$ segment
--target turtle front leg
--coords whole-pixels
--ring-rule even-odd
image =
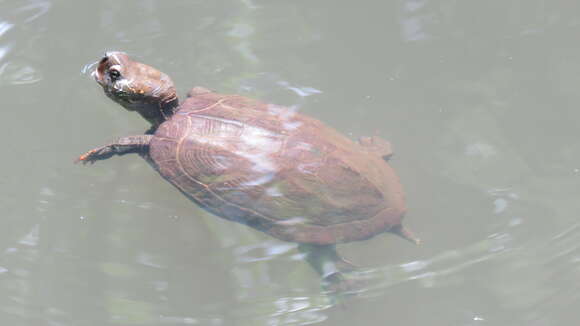
[[[129,136],[118,139],[117,141],[91,150],[80,156],[75,162],[94,163],[95,161],[107,159],[115,155],[122,155],[132,153],[143,153],[147,151],[151,140],[154,137],[151,135],[138,135],[134,136]]]

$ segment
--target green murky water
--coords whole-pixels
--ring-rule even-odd
[[[416,0],[348,2],[324,1],[95,1],[29,0],[0,2],[0,96],[5,127],[1,129],[3,172],[0,176],[0,324],[7,325],[413,325],[571,325],[578,321],[580,265],[580,201],[580,91],[580,4],[570,1],[494,1]],[[102,94],[83,67],[97,60],[106,50],[122,50],[167,72],[182,94],[194,85],[250,96],[297,108],[354,137],[376,134],[391,141],[396,152],[391,165],[398,171],[407,193],[409,211],[406,222],[424,241],[419,248],[387,235],[338,247],[343,255],[361,267],[358,275],[369,283],[357,296],[339,305],[321,290],[319,277],[304,263],[294,244],[281,242],[248,228],[216,218],[195,207],[137,157],[125,156],[86,167],[72,164],[77,155],[118,136],[140,133],[147,127],[145,121],[120,109]]]

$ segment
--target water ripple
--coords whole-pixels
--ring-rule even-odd
[[[26,64],[11,62],[7,62],[0,65],[0,85],[6,82],[6,84],[19,85],[36,83],[42,79],[41,73],[34,68]],[[3,57],[5,48],[0,47],[0,59]]]
[[[53,4],[49,1],[42,1],[36,0],[15,10],[14,13],[18,13],[25,12],[30,14],[23,21],[24,23],[28,23],[33,21],[46,14],[50,9]]]
[[[4,22],[0,22],[0,36],[2,36],[4,34],[14,26],[13,24],[3,21]]]

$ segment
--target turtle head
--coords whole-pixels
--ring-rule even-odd
[[[128,55],[122,52],[107,52],[99,62],[97,67],[93,73],[93,76],[97,82],[103,89],[106,95],[130,111],[136,111],[147,120],[155,127],[172,115],[178,103],[175,89],[172,80],[165,74],[150,66],[131,60]]]

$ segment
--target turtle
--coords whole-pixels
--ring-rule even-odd
[[[401,224],[406,212],[404,192],[398,176],[388,162],[392,154],[390,144],[378,136],[364,137],[355,142],[317,119],[298,112],[292,108],[267,103],[240,95],[221,94],[202,87],[193,87],[187,94],[187,98],[180,103],[172,80],[165,74],[150,66],[131,59],[125,52],[106,52],[91,74],[107,96],[129,111],[135,111],[150,123],[150,127],[144,134],[123,137],[113,142],[89,151],[79,157],[76,162],[89,163],[131,153],[139,154],[163,177],[194,203],[216,216],[246,225],[281,240],[298,243],[298,249],[305,254],[305,260],[324,278],[334,278],[355,266],[337,254],[336,244],[364,240],[385,232],[394,233],[417,244],[420,240]]]

